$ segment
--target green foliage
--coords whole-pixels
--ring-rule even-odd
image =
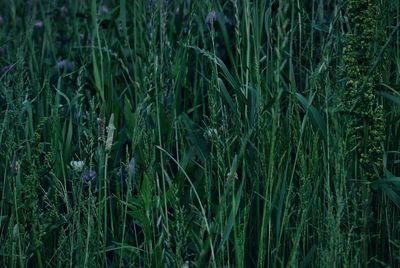
[[[323,267],[396,267],[400,265],[400,230],[398,226],[400,202],[400,127],[399,28],[400,5],[398,1],[356,0],[306,1],[232,0],[216,1],[162,0],[108,1],[32,1],[0,1],[0,267]]]

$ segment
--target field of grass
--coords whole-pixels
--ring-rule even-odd
[[[400,2],[395,0],[88,0],[2,0],[0,4],[0,267],[366,267],[400,267]]]

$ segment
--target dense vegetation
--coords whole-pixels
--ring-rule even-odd
[[[392,0],[174,0],[64,1],[2,0],[0,7],[0,267],[348,267],[399,267],[400,261],[400,2]]]

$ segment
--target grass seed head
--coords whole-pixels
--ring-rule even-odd
[[[13,240],[16,241],[18,240],[19,234],[19,225],[17,224],[15,224],[13,228]]]
[[[114,123],[114,114],[112,114],[110,118],[109,124],[106,129],[107,129],[107,137],[105,150],[108,152],[111,151],[112,146],[113,142],[114,132],[115,128]]]

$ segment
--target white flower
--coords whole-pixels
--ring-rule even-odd
[[[74,171],[79,172],[81,172],[83,169],[85,165],[84,161],[72,161],[71,160],[70,165]]]
[[[238,179],[238,175],[237,172],[231,173],[232,172],[228,172],[227,175],[228,179],[233,178],[237,180]]]
[[[206,129],[206,130],[204,134],[205,137],[210,138],[214,138],[218,136],[218,132],[217,129],[213,128],[210,128]]]

